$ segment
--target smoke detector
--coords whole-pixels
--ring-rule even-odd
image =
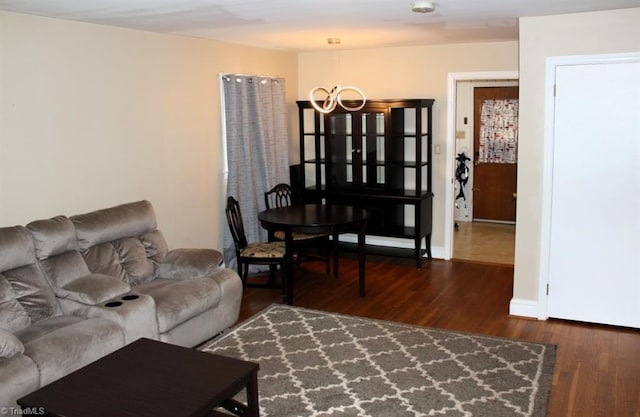
[[[413,2],[412,11],[418,13],[429,13],[434,11],[435,9],[434,3],[429,1],[424,1],[418,0]]]

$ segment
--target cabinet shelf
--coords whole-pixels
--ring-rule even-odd
[[[388,100],[369,100],[361,110],[353,112],[338,110],[325,115],[315,111],[309,101],[298,101],[300,124],[300,147],[302,166],[296,186],[300,189],[304,201],[325,201],[331,204],[343,204],[366,208],[370,216],[367,233],[373,235],[414,239],[416,266],[422,266],[422,242],[424,241],[426,254],[431,259],[432,201],[432,107],[435,100],[429,99]],[[344,103],[355,107],[356,103]]]
[[[394,167],[398,166],[396,167],[414,168],[428,166],[430,162],[421,162],[421,163],[410,161],[393,161],[389,163]]]
[[[423,162],[419,164],[415,162],[399,161],[391,161],[388,163],[392,168],[412,168],[425,167],[430,164],[427,162]],[[387,162],[383,161],[374,161],[376,162],[363,163],[359,164],[364,167],[368,166],[383,167],[387,166]],[[319,163],[323,164],[327,162],[323,159],[319,160],[313,159],[315,160],[305,160],[304,163]],[[343,162],[348,165],[353,165],[357,163],[352,160],[347,160]]]
[[[389,237],[398,238],[404,238],[406,239],[415,237],[416,231],[415,227],[390,226],[384,229],[385,236]]]

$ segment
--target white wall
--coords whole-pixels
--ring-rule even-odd
[[[513,314],[537,316],[538,285],[540,272],[541,212],[543,168],[543,144],[545,124],[551,122],[544,119],[545,88],[545,61],[547,57],[628,52],[640,52],[640,8],[598,12],[527,18],[520,19],[520,99],[518,183],[518,201],[514,285],[514,298],[510,307]],[[601,140],[604,138],[585,138],[585,140]],[[594,101],[593,106],[601,105]]]
[[[454,220],[457,222],[471,222],[473,210],[472,188],[473,182],[473,119],[474,115],[473,100],[473,87],[471,81],[458,81],[456,84],[456,115],[455,119],[456,139],[455,152],[456,158],[459,153],[463,153],[472,160],[466,162],[469,172],[467,179],[467,183],[463,186],[458,182],[454,176],[455,185],[454,196]],[[461,187],[464,193],[465,198],[456,199],[460,192]],[[454,165],[455,170],[459,164],[457,160]]]
[[[219,72],[234,72],[285,77],[288,99],[293,110],[297,91],[297,62],[295,54],[239,46],[204,40],[18,14],[0,12],[0,205],[0,226],[19,224],[60,214],[71,215],[141,199],[149,199],[155,207],[159,225],[171,247],[220,247],[225,227],[222,181]]]

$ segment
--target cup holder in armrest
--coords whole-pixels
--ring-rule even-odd
[[[120,301],[112,301],[105,304],[106,307],[110,307],[111,308],[121,306],[123,303]]]
[[[140,298],[140,295],[136,294],[128,294],[123,296],[118,300],[110,301],[104,304],[105,307],[113,308],[121,306],[125,303],[124,302],[136,300]]]
[[[136,294],[130,294],[122,297],[121,298],[126,301],[135,300],[139,298],[140,296]]]

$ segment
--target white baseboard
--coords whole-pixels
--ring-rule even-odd
[[[510,302],[509,311],[509,315],[531,318],[538,319],[538,302],[533,300],[518,299],[512,298]]]
[[[383,246],[387,247],[407,249],[414,249],[414,242],[410,239],[406,239],[387,237],[371,236],[367,235],[366,238],[366,244],[369,245]],[[431,246],[432,257],[438,259],[445,259],[444,254],[444,247],[435,247]],[[341,234],[338,239],[342,242],[353,243],[357,243],[357,235],[353,234]],[[424,250],[424,243],[423,248]]]
[[[446,259],[445,256],[445,252],[444,247],[433,247],[432,245],[431,249],[432,255],[433,258],[438,259]]]

